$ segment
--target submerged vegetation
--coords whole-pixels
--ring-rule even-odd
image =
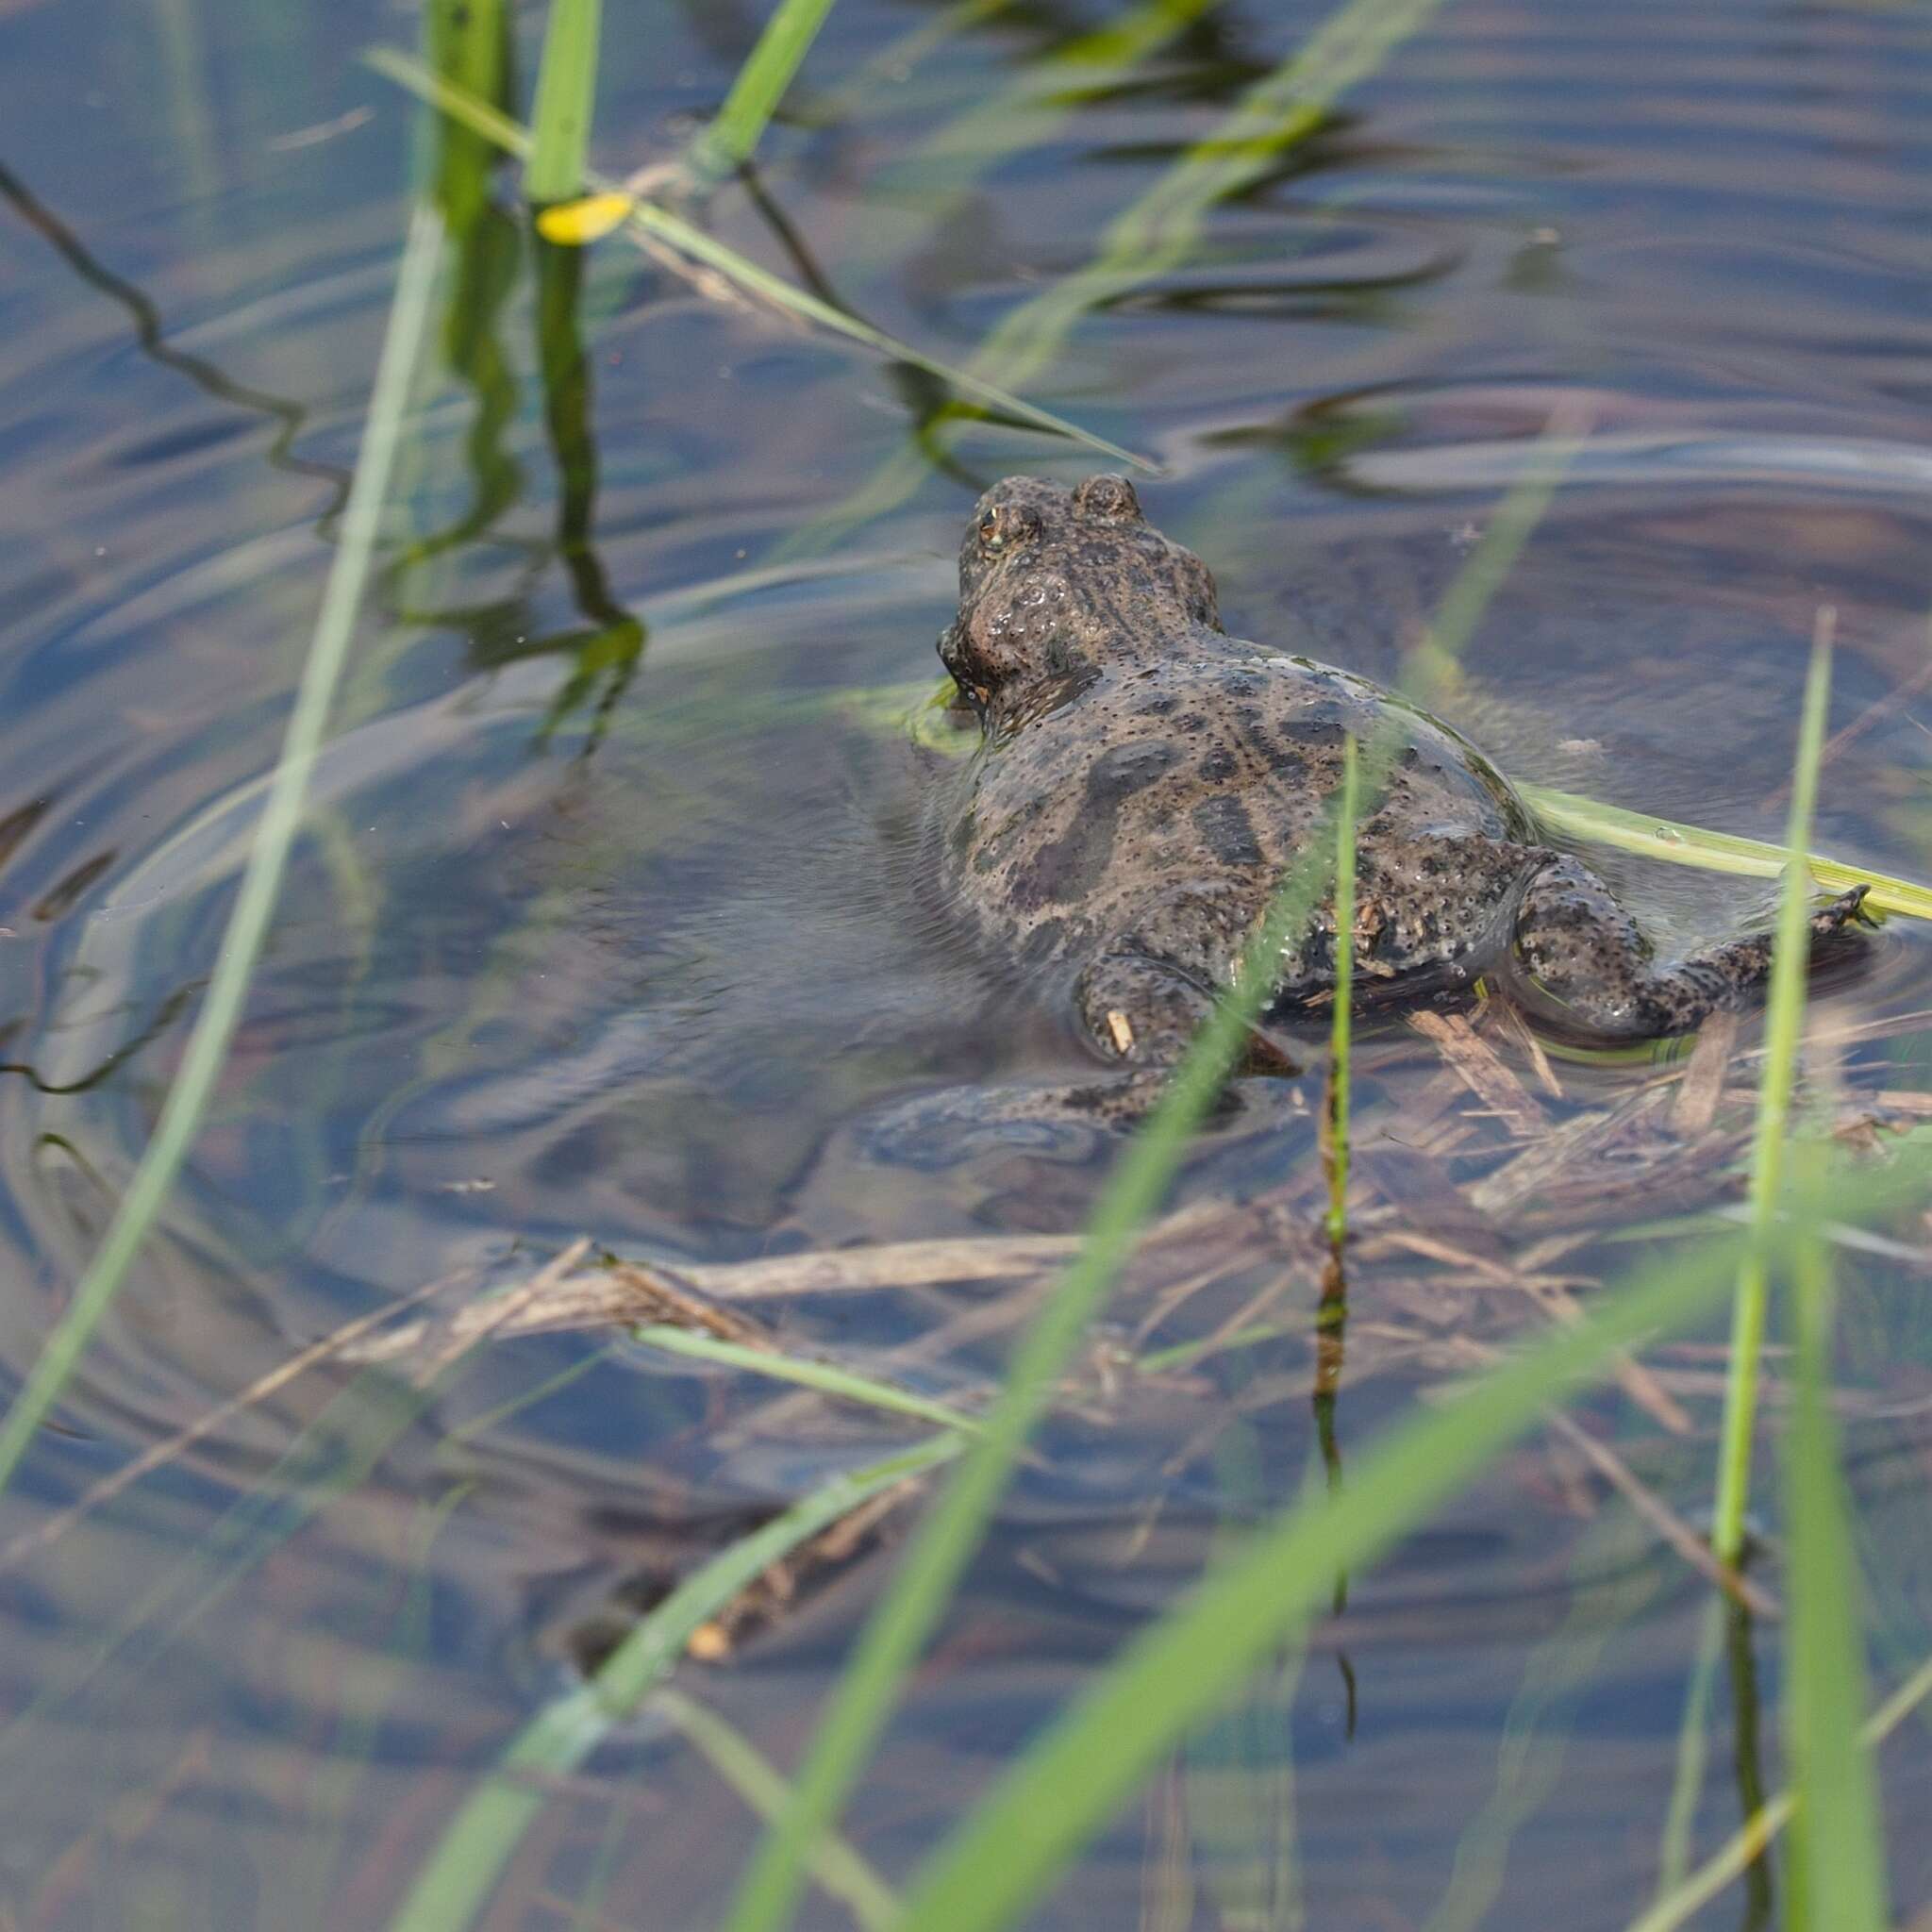
[[[1347,787],[1251,941],[1243,968],[1148,1117],[1119,1148],[1079,1233],[1000,1240],[699,1266],[568,1251],[528,1281],[455,1316],[416,1308],[375,1342],[358,1324],[316,1355],[413,1378],[374,1456],[420,1413],[423,1398],[492,1337],[577,1326],[834,1404],[897,1446],[863,1456],[690,1571],[499,1750],[442,1826],[389,1922],[401,1932],[448,1932],[478,1923],[557,1788],[643,1709],[678,1727],[762,1821],[762,1837],[717,1932],[780,1932],[815,1885],[867,1931],[1018,1927],[1168,1757],[1215,1721],[1253,1674],[1297,1646],[1367,1570],[1539,1425],[1575,1429],[1583,1460],[1636,1506],[1709,1593],[1712,1624],[1783,1607],[1790,1619],[1779,1706],[1790,1790],[1766,1793],[1736,1841],[1692,1871],[1688,1824],[1659,1898],[1628,1900],[1632,1927],[1677,1925],[1786,1833],[1780,1925],[1866,1932],[1890,1924],[1874,1745],[1932,1692],[1932,1664],[1893,1672],[1890,1700],[1870,1710],[1855,1516],[1833,1406],[1834,1257],[1846,1229],[1924,1200],[1932,1176],[1924,1125],[1857,1146],[1805,1076],[1807,924],[1814,886],[1871,880],[1873,908],[1932,919],[1926,888],[1809,855],[1831,671],[1831,618],[1819,616],[1781,848],[1541,789],[1524,789],[1558,830],[1676,863],[1781,878],[1776,953],[1751,1138],[1710,1133],[1732,1070],[1722,1051],[1703,1099],[1704,1055],[1655,1074],[1724,1168],[1748,1171],[1748,1223],[1638,1228],[1639,1258],[1583,1304],[1541,1271],[1457,1246],[1457,1230],[1395,1225],[1350,1191],[1361,1042],[1350,1033],[1355,824],[1373,810],[1395,747],[1350,742]],[[1090,314],[1147,286],[1203,248],[1208,218],[1325,129],[1339,101],[1403,50],[1437,0],[1348,0],[1103,231],[1091,259],[1002,317],[963,368],[912,346],[715,239],[704,202],[750,163],[833,5],[782,0],[717,113],[677,156],[623,185],[588,164],[601,28],[596,0],[551,0],[529,129],[516,122],[499,6],[432,7],[425,58],[379,48],[371,64],[436,108],[436,163],[412,213],[322,608],[229,920],[165,1108],[91,1267],[0,1428],[0,1484],[9,1481],[67,1386],[205,1127],[262,954],[362,605],[382,574],[384,507],[410,439],[413,380],[443,295],[455,334],[491,283],[480,255],[452,248],[465,222],[498,218],[489,183],[498,157],[517,158],[543,259],[545,404],[569,502],[558,540],[584,621],[559,712],[591,697],[608,716],[644,647],[645,629],[603,582],[590,537],[594,484],[575,246],[622,226],[707,300],[748,299],[929,378],[917,441],[823,518],[816,544],[895,502],[961,422],[1145,464],[1128,446],[1024,398]],[[1432,1334],[1414,1346],[1460,1387],[1387,1425],[1373,1445],[1241,1532],[1180,1604],[1151,1617],[1004,1763],[895,1890],[847,1832],[845,1813],[1045,1417],[1072,1400],[1104,1413],[1118,1385],[1151,1385],[1282,1335],[1325,1330],[1333,1407],[1348,1271],[1408,1240],[1408,1256],[1494,1276],[1552,1318],[1549,1331],[1507,1351]],[[1324,1181],[1284,1199],[1325,1257],[1321,1300],[1285,1308],[1277,1292],[1207,1338],[1170,1348],[1110,1329],[1100,1367],[1095,1323],[1139,1263],[1183,1278],[1242,1210],[1171,1224],[1161,1211],[1270,990],[1269,963],[1332,889],[1341,980],[1329,1051]],[[902,1515],[909,1527],[796,1762],[771,1764],[690,1686],[666,1688],[683,1660],[726,1660],[758,1618],[781,1619],[808,1578],[878,1549]],[[838,1286],[984,1278],[1018,1284],[1000,1323],[1019,1332],[1000,1373],[936,1391],[929,1358],[811,1354],[758,1322],[747,1286],[791,1265]],[[1707,1539],[1562,1411],[1580,1388],[1614,1376],[1657,1413],[1677,1406],[1637,1358],[1647,1343],[1706,1324],[1729,1291],[1733,1315],[1714,1525]],[[1559,408],[1405,660],[1418,698],[1446,681],[1549,508],[1590,425]],[[1474,1091],[1514,1158],[1558,1135],[1487,1035],[1466,1025],[1441,1041],[1450,1091]],[[1774,1288],[1788,1307],[1778,1607],[1748,1522],[1768,1336],[1777,1331]],[[1118,80],[1204,8],[1139,7],[1063,65]],[[289,1529],[238,1523],[230,1576]],[[1701,1753],[1718,1634],[1683,1724]],[[392,546],[415,569],[440,555],[446,532]],[[70,1517],[0,1555],[18,1565],[63,1533]],[[579,1924],[625,1919],[586,1890]],[[1685,1818],[1694,1809],[1703,1758],[1687,1752]],[[1241,1228],[1247,1255],[1291,1238]],[[942,13],[929,38],[985,11]]]

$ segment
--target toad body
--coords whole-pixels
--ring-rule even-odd
[[[1770,935],[1740,937],[1665,960],[1607,887],[1579,861],[1541,842],[1535,819],[1504,777],[1455,732],[1365,677],[1226,635],[1208,568],[1148,524],[1124,478],[1098,475],[1070,491],[1035,478],[1007,478],[981,498],[960,546],[960,608],[939,654],[983,724],[983,744],[938,808],[946,889],[990,952],[1063,979],[1088,1045],[1105,1060],[1153,1066],[1174,1060],[1225,987],[1286,874],[1317,838],[1333,838],[1328,804],[1340,782],[1345,737],[1394,746],[1381,792],[1357,827],[1357,988],[1364,1004],[1433,998],[1487,977],[1561,1032],[1600,1042],[1670,1035],[1752,996],[1770,970]],[[1282,948],[1270,1010],[1283,1014],[1333,994],[1333,897]],[[1857,916],[1862,887],[1813,914],[1814,947]]]

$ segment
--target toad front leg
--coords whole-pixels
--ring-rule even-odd
[[[1075,998],[1082,1025],[1091,1045],[1104,1058],[1144,1068],[1171,1066],[1181,1058],[1192,1039],[1215,1009],[1216,998],[1199,980],[1150,953],[1125,948],[1113,951],[1091,962],[1078,976]],[[1294,1074],[1301,1070],[1293,1058],[1260,1025],[1254,1025],[1236,1068]]]
[[[1761,988],[1770,972],[1774,938],[1763,932],[1719,943],[1673,962],[1657,963],[1653,945],[1606,885],[1576,859],[1564,857],[1537,874],[1526,886],[1518,912],[1507,982],[1521,1004],[1552,1024],[1593,1038],[1624,1041],[1655,1038],[1690,1030],[1715,1010],[1742,1004]],[[1810,920],[1813,958],[1857,919],[1869,888],[1861,885],[1818,907]]]

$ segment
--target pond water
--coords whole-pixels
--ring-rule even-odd
[[[815,1252],[1078,1229],[1117,1141],[1078,1126],[1042,1129],[974,1097],[1068,1077],[1079,1057],[1044,1004],[964,953],[927,892],[920,806],[954,748],[913,741],[976,491],[1020,469],[1071,482],[1097,466],[1078,446],[1001,420],[959,419],[929,377],[645,259],[619,237],[581,258],[538,250],[513,197],[451,194],[454,223],[387,526],[308,823],[208,1126],[110,1317],[6,1499],[0,1912],[18,1926],[386,1924],[473,1781],[636,1611],[750,1522],[909,1437],[897,1426],[647,1350],[617,1330],[486,1340],[360,1369],[344,1358],[269,1388],[71,1524],[61,1512],[346,1322],[447,1280],[432,1309],[509,1287],[587,1235],[601,1250],[665,1262],[757,1265]],[[1186,256],[1119,266],[1102,300],[1058,320],[1043,293],[1322,24],[1319,8],[1203,1],[911,5],[840,0],[751,175],[720,187],[705,224],[879,327],[962,363],[1006,325],[991,375],[1156,462],[1149,513],[1214,566],[1236,633],[1391,676],[1555,416],[1588,439],[1465,651],[1451,712],[1516,777],[1693,824],[1775,839],[1808,648],[1821,606],[1837,611],[1819,850],[1911,878],[1932,878],[1932,25],[1922,9],[1742,1],[1384,8],[1416,17],[1313,135],[1208,207]],[[408,218],[414,107],[358,60],[374,42],[414,43],[414,8],[202,1],[2,7],[10,111],[0,142],[0,1357],[25,1376],[124,1191],[179,1062],[322,596]],[[1737,1199],[1757,1023],[1739,1033],[1728,1087],[1700,1103],[1677,1058],[1555,1059],[1482,1014],[1476,1037],[1514,1087],[1472,1091],[1436,1039],[1394,1017],[1364,1026],[1347,1356],[1317,1351],[1318,1084],[1244,1081],[1201,1140],[1168,1211],[1199,1215],[1139,1265],[1007,1503],[848,1819],[851,1840],[892,1880],[936,1841],[971,1793],[1242,1524],[1618,1272],[1659,1218]],[[1679,1785],[1699,1856],[1781,1780],[1774,1618],[1711,1624],[1708,1586],[1616,1487],[1593,1441],[1694,1525],[1710,1506],[1721,1334],[1707,1327],[1527,1441],[1385,1561],[1349,1581],[1308,1641],[1174,1757],[1037,1915],[1042,1926],[1624,1927],[1651,1898],[1689,1707],[1703,1775]],[[714,1922],[755,1840],[755,1818],[662,1707],[647,1707],[561,1778],[509,1863],[483,1923],[698,1929]],[[1874,1678],[1882,1690],[1932,1650],[1932,1329],[1923,1320],[1927,1227],[1911,1213],[1842,1257],[1840,1366]],[[974,1394],[1029,1305],[1036,1269],[745,1304],[792,1345],[895,1363],[931,1393]],[[709,1],[619,10],[608,22],[595,152],[619,172],[671,155],[724,96],[767,10]],[[1818,989],[1820,1091],[1849,1135],[1927,1111],[1932,948],[1893,920],[1858,970]],[[676,1684],[789,1766],[902,1532]],[[1764,885],[1591,852],[1668,939],[1711,933],[1762,908]],[[1932,1900],[1932,1842],[1905,1827],[1932,1805],[1932,1736],[1908,1720],[1883,1756],[1897,1900]],[[1723,1892],[1691,1924],[1771,1925],[1779,1874],[1765,1868]],[[1261,1320],[1280,1331],[1251,1347],[1121,1366]],[[525,101],[541,20],[514,22]]]

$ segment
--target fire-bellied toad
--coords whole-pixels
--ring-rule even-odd
[[[1769,971],[1769,935],[1737,938],[1665,962],[1608,888],[1578,861],[1541,842],[1533,816],[1507,781],[1457,733],[1368,680],[1303,657],[1275,654],[1222,630],[1212,575],[1198,558],[1148,525],[1125,479],[1097,475],[1070,491],[1030,477],[1007,478],[983,496],[961,542],[959,614],[940,640],[940,656],[984,724],[982,746],[940,804],[946,884],[991,950],[1066,976],[1089,1044],[1106,1059],[1155,1065],[1174,1058],[1225,986],[1283,875],[1307,845],[1339,780],[1345,733],[1365,741],[1384,720],[1397,725],[1400,745],[1380,801],[1358,827],[1357,982],[1366,1001],[1424,998],[1490,976],[1551,1024],[1589,1040],[1626,1040],[1679,1032],[1758,989]],[[1334,916],[1326,905],[1284,950],[1271,1008],[1282,1012],[1333,991]],[[1818,908],[1811,928],[1824,940],[1856,916],[1864,887]]]

